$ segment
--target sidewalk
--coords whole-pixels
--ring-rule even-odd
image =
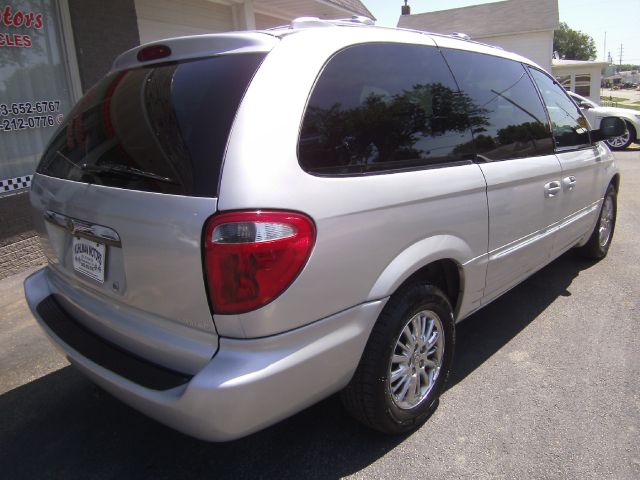
[[[21,273],[0,280],[0,395],[15,388],[68,365],[64,357],[57,352],[36,323],[25,301],[23,287],[24,279],[41,267],[33,267]],[[25,372],[29,372],[29,376],[25,379]]]

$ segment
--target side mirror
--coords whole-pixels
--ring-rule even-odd
[[[625,134],[627,130],[626,123],[618,117],[604,117],[601,121],[599,129],[591,132],[594,141],[599,141],[620,136]]]
[[[579,105],[580,108],[583,109],[589,109],[593,107],[589,104],[585,102],[581,102]]]

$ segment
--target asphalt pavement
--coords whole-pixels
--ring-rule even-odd
[[[22,296],[23,274],[0,281],[0,478],[122,479],[333,478],[455,479],[459,478],[640,479],[640,237],[640,149],[616,154],[622,177],[616,234],[608,257],[597,264],[583,260],[569,252],[458,326],[458,345],[452,375],[436,411],[424,426],[409,436],[390,437],[371,432],[348,417],[334,396],[281,423],[249,437],[226,444],[205,443],[179,434],[132,410],[89,382],[54,350],[31,318]]]

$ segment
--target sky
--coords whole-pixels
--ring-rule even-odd
[[[558,0],[560,21],[568,24],[570,28],[589,34],[594,39],[598,51],[597,60],[606,60],[606,56],[610,51],[616,65],[620,59],[620,47],[622,43],[622,63],[631,63],[640,64],[640,0]],[[396,26],[404,0],[361,0],[377,19],[376,25],[389,26]],[[412,14],[490,3],[488,0],[408,0]],[[606,31],[606,52],[604,49]]]

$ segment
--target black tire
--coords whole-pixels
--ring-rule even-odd
[[[605,195],[599,214],[597,223],[589,239],[585,245],[577,249],[577,252],[584,257],[597,260],[604,258],[607,254],[611,244],[615,228],[615,224],[617,215],[617,193],[614,186],[610,184]],[[612,212],[612,218],[610,221],[610,228],[609,233],[606,239],[602,239],[600,233],[601,229],[604,225],[607,207],[607,202],[611,202]]]
[[[627,126],[628,134],[627,138],[626,134],[620,137],[616,137],[611,139],[606,139],[605,141],[611,150],[617,151],[624,150],[630,145],[636,141],[637,135],[633,126],[628,122],[626,122]]]
[[[449,300],[443,292],[434,286],[415,283],[402,288],[391,297],[381,313],[373,329],[362,357],[353,378],[348,386],[341,393],[342,402],[351,415],[364,424],[369,427],[388,434],[398,434],[410,431],[422,425],[432,413],[450,371],[455,345],[455,330],[453,313]],[[394,399],[390,381],[391,359],[397,349],[403,331],[408,322],[418,314],[426,311],[439,317],[440,323],[434,332],[441,326],[444,340],[439,372],[433,381],[431,389],[426,388],[422,399],[413,407],[400,408]],[[413,376],[420,376],[413,369]],[[412,362],[418,358],[413,355]],[[429,325],[430,320],[424,320]]]

